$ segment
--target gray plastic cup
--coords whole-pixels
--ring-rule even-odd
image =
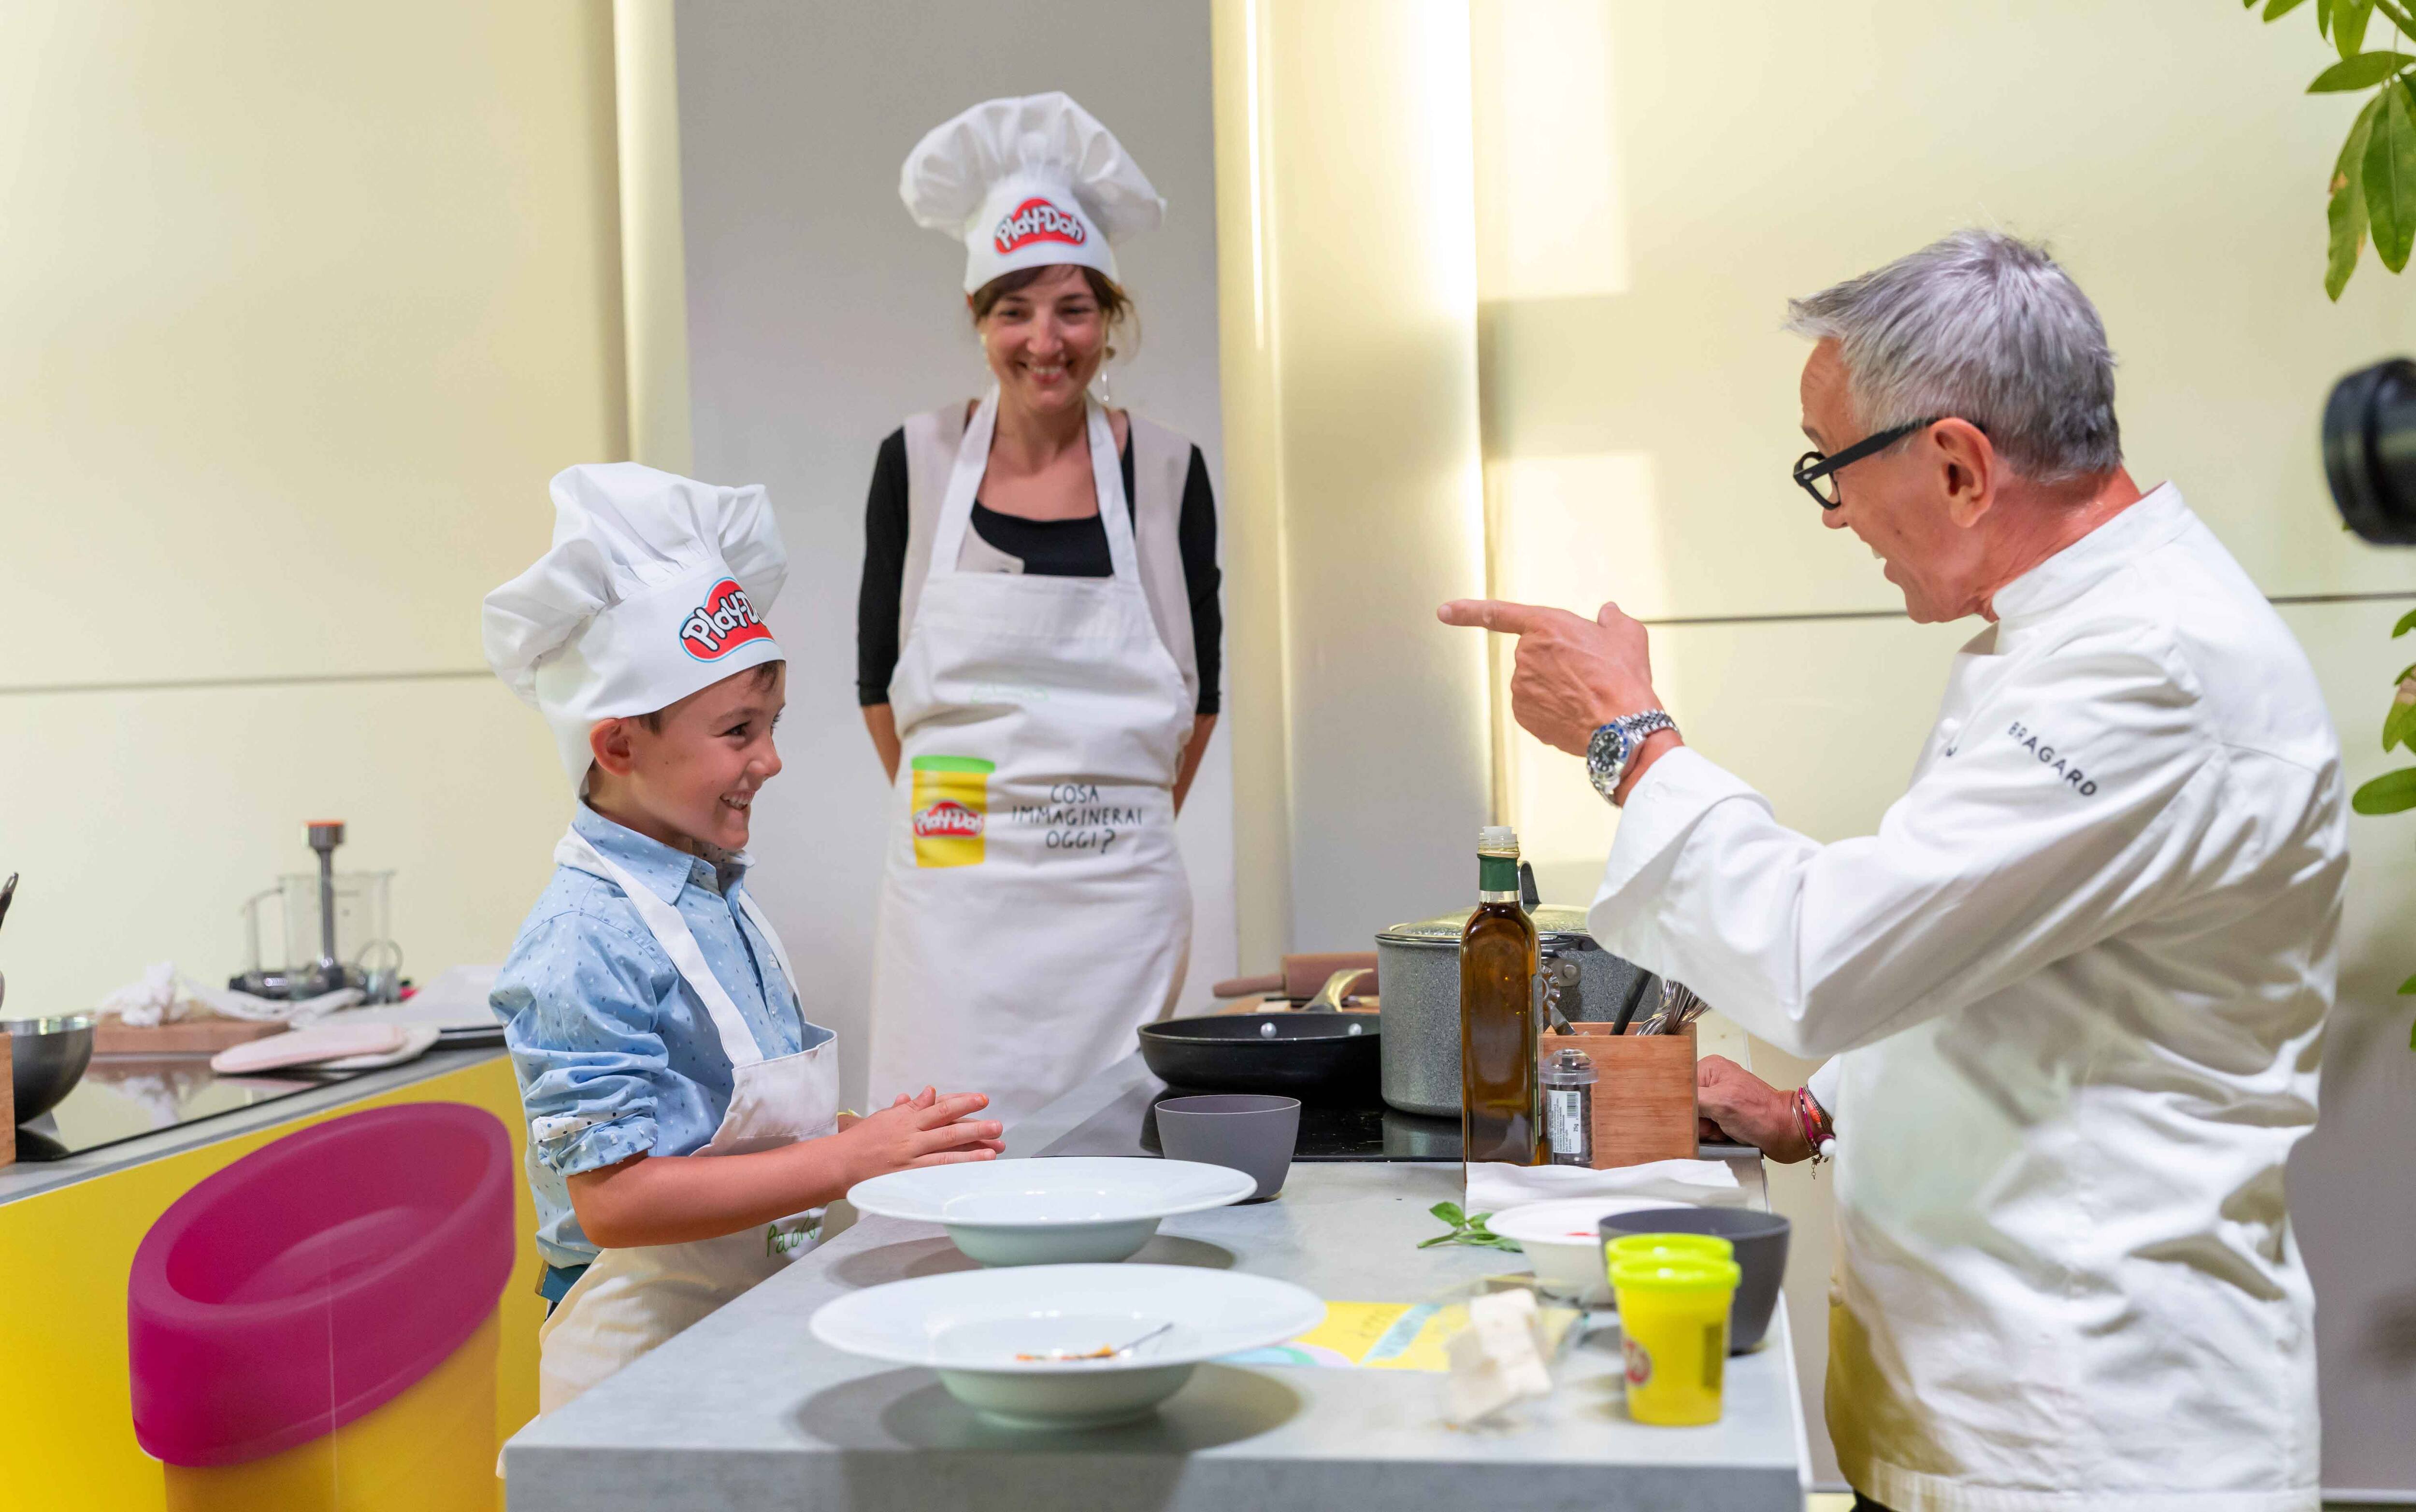
[[[1297,1099],[1274,1095],[1225,1094],[1170,1098],[1155,1104],[1155,1113],[1163,1157],[1223,1166],[1247,1174],[1257,1185],[1251,1202],[1273,1199],[1281,1190],[1295,1148],[1302,1103]]]
[[[1718,1235],[1730,1241],[1741,1276],[1732,1302],[1729,1331],[1731,1354],[1744,1352],[1759,1345],[1771,1321],[1782,1286],[1791,1224],[1782,1215],[1738,1208],[1674,1207],[1619,1213],[1599,1220],[1599,1235],[1605,1243],[1624,1235],[1668,1233]]]

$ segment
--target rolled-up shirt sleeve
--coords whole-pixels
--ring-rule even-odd
[[[2190,886],[2220,778],[2221,747],[2199,727],[2195,685],[2176,656],[2123,632],[2082,633],[2004,671],[1872,835],[1824,845],[1778,823],[1766,799],[1697,751],[1681,746],[1650,767],[1629,798],[1589,923],[1605,947],[1681,981],[1746,1028],[1796,1055],[1820,1056],[1857,1047],[1976,1001],[2113,934]]]
[[[657,1025],[657,991],[643,946],[618,925],[579,913],[564,913],[525,931],[499,976],[490,1003],[503,1023],[530,1127],[530,1148],[536,1160],[564,1176],[606,1167],[653,1150],[657,1141],[655,1081],[668,1060]]]

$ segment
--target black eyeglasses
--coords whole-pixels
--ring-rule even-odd
[[[1824,510],[1835,510],[1841,502],[1835,474],[1848,465],[1879,452],[1946,417],[1940,416],[1916,421],[1878,432],[1831,457],[1817,450],[1806,451],[1794,464],[1792,477]]]

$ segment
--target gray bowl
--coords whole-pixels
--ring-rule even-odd
[[[1164,1158],[1216,1165],[1241,1171],[1257,1184],[1249,1202],[1265,1201],[1280,1192],[1296,1145],[1302,1102],[1294,1098],[1249,1093],[1166,1098],[1153,1109]]]
[[[1598,1232],[1605,1242],[1626,1235],[1669,1233],[1716,1235],[1729,1240],[1742,1274],[1730,1307],[1730,1354],[1751,1350],[1761,1341],[1775,1308],[1783,1281],[1791,1223],[1780,1215],[1738,1208],[1674,1207],[1623,1213],[1601,1219]]]
[[[10,1038],[14,1121],[23,1123],[47,1113],[70,1093],[84,1072],[92,1056],[95,1015],[87,1012],[50,1018],[0,1021]]]

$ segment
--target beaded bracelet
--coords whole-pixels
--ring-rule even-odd
[[[1834,1130],[1830,1125],[1826,1114],[1809,1093],[1808,1087],[1798,1087],[1791,1100],[1792,1107],[1813,1160],[1817,1163],[1826,1157],[1826,1146],[1834,1140]]]

